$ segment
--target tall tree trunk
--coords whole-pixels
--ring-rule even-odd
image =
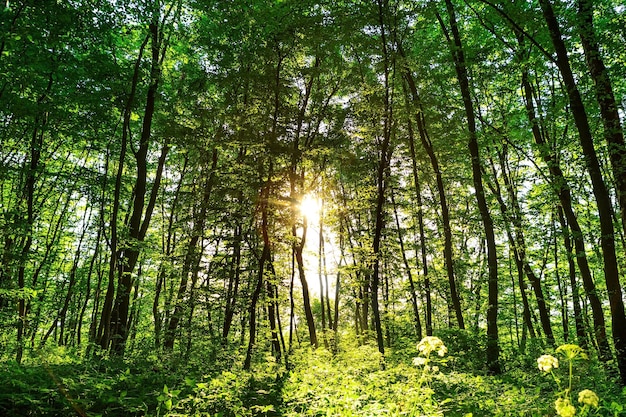
[[[548,166],[554,190],[558,197],[569,227],[572,232],[570,237],[574,240],[575,256],[592,312],[594,325],[594,332],[599,349],[600,359],[605,362],[611,359],[610,347],[607,340],[604,314],[601,302],[597,293],[586,255],[584,239],[577,217],[573,209],[572,198],[570,188],[557,159],[544,137],[535,113],[533,90],[529,80],[528,70],[523,66],[522,77],[522,86],[524,90],[526,109],[534,139],[537,145],[542,158]],[[518,35],[518,40],[523,49],[523,38]]]
[[[324,249],[323,238],[323,225],[320,214],[319,226],[318,241],[318,276],[320,304],[321,310],[321,327],[323,339],[325,347],[327,347],[327,340],[325,335],[326,323],[326,317],[324,284],[323,275],[324,277],[323,262],[324,257],[323,253]]]
[[[447,35],[464,104],[469,134],[468,146],[470,153],[474,188],[477,202],[484,230],[487,250],[488,274],[487,340],[486,357],[488,372],[494,376],[501,373],[497,315],[498,311],[498,266],[497,253],[493,223],[487,203],[483,186],[480,155],[476,129],[476,124],[466,64],[452,0],[445,0],[452,34],[452,39]],[[447,34],[447,29],[439,17],[442,28]]]
[[[612,204],[602,175],[601,168],[596,153],[586,112],[571,69],[565,44],[562,38],[558,23],[549,0],[539,0],[557,56],[556,63],[563,78],[570,104],[572,115],[579,134],[579,140],[584,156],[586,166],[591,180],[593,192],[596,202],[600,224],[600,245],[602,249],[604,275],[611,309],[613,337],[622,384],[626,386],[626,317],[619,278],[619,272],[615,248],[615,236],[612,218]]]
[[[218,155],[217,150],[215,147],[212,152],[209,174],[206,178],[206,182],[203,186],[202,191],[202,199],[200,202],[200,210],[194,217],[194,223],[192,235],[187,246],[181,274],[181,280],[178,289],[174,310],[167,325],[167,329],[164,338],[164,347],[170,350],[173,348],[177,329],[182,317],[185,306],[185,294],[186,296],[189,278],[191,275],[193,281],[196,277],[202,250],[197,247],[203,235],[208,211],[208,207],[212,194],[213,187],[215,182],[215,172],[217,167]]]
[[[107,287],[97,334],[98,343],[102,349],[108,349],[111,341],[111,337],[113,314],[113,307],[115,295],[115,280],[120,264],[118,246],[119,241],[118,228],[121,194],[125,161],[129,138],[132,111],[139,82],[140,66],[142,61],[145,48],[150,39],[149,34],[145,38],[140,48],[138,56],[135,62],[134,69],[129,96],[125,105],[123,120],[121,144],[117,170],[113,195],[113,202],[109,221],[110,227],[109,246],[110,252]],[[107,166],[109,160],[107,154]],[[107,186],[105,182],[103,189]]]
[[[465,326],[462,312],[462,308],[454,274],[453,251],[452,233],[450,221],[450,215],[443,180],[442,172],[439,165],[439,161],[427,131],[426,126],[423,109],[414,78],[409,68],[405,68],[404,73],[411,95],[411,99],[413,106],[413,111],[416,122],[421,143],[429,158],[436,180],[436,184],[441,210],[444,239],[444,261],[449,284],[452,303],[458,327],[463,330]],[[415,149],[411,125],[409,127],[409,143],[413,167],[413,174],[415,183],[418,184]],[[421,210],[421,195],[418,195],[418,210]],[[404,57],[404,52],[400,48],[400,53]]]
[[[422,339],[422,328],[417,300],[417,295],[415,285],[412,274],[411,269],[404,246],[403,235],[393,189],[390,190],[390,195],[395,217],[399,243],[406,274],[409,282],[410,297],[414,315],[414,323],[416,335],[418,339]]]
[[[290,189],[291,211],[293,220],[292,227],[293,248],[303,295],[303,306],[311,345],[317,348],[318,344],[314,317],[312,311],[309,289],[305,271],[303,255],[307,236],[307,218],[301,215],[298,204],[303,197],[305,170],[301,165],[302,148],[300,144],[305,115],[313,87],[314,78],[312,75],[306,83],[298,114],[297,125],[291,153],[290,169],[289,173]],[[275,78],[274,113],[272,133],[275,135],[277,131],[278,112],[280,104],[280,88],[281,84],[280,73],[284,56],[279,52],[279,60],[276,71]],[[302,216],[301,238],[298,235],[298,228],[295,220]],[[316,68],[320,66],[320,60],[317,56],[314,64]]]
[[[270,327],[272,351],[278,363],[280,360],[282,352],[277,325],[277,319],[278,311],[276,307],[276,299],[277,295],[276,286],[271,280],[265,280],[266,282],[267,309],[268,319]],[[272,276],[274,276],[273,266],[270,258],[268,262],[268,268],[271,272]]]
[[[127,226],[131,245],[120,252],[120,259],[122,266],[118,276],[118,282],[115,303],[112,313],[112,326],[111,351],[119,354],[123,354],[128,336],[128,320],[130,309],[130,296],[133,285],[133,274],[140,252],[139,245],[144,239],[149,225],[156,200],[166,156],[169,150],[167,145],[163,145],[148,204],[145,204],[145,198],[148,191],[147,187],[148,179],[148,152],[152,141],[151,132],[159,86],[161,79],[161,67],[167,49],[158,11],[154,11],[153,21],[149,24],[149,34],[151,49],[151,69],[138,148],[134,153],[136,164],[136,175],[133,193],[132,210]]]
[[[526,289],[526,284],[524,279],[525,273],[525,257],[520,254],[519,242],[514,234],[510,224],[514,222],[509,219],[517,214],[510,214],[509,208],[503,198],[500,186],[497,181],[487,183],[498,202],[502,215],[505,219],[505,228],[510,247],[513,251],[513,256],[516,267],[522,302],[524,323],[530,334],[531,339],[537,338],[532,320]],[[495,167],[492,160],[490,160],[494,178],[497,178]]]
[[[267,182],[262,189],[259,198],[259,209],[261,216],[261,228],[260,233],[262,237],[263,247],[259,262],[257,278],[248,309],[249,329],[249,335],[247,351],[243,366],[243,370],[249,370],[251,366],[252,355],[256,339],[256,314],[258,300],[262,291],[265,273],[265,269],[271,258],[271,244],[269,236],[269,231],[268,208],[270,192],[270,188],[273,172],[272,166],[270,162]]]
[[[59,333],[57,342],[59,346],[64,345],[64,338],[65,326],[67,315],[73,295],[74,288],[76,284],[77,278],[76,274],[80,260],[83,242],[91,214],[91,210],[85,210],[83,221],[83,229],[80,236],[68,279],[68,287],[64,299],[63,304],[57,315],[53,321],[49,329],[42,339],[41,344],[43,346],[50,334],[58,328]]]
[[[26,264],[33,240],[32,233],[35,218],[34,201],[36,174],[39,167],[43,142],[44,127],[46,123],[46,115],[42,123],[37,116],[31,139],[29,164],[26,169],[25,184],[22,197],[26,204],[26,216],[25,223],[26,227],[24,243],[22,246],[17,274],[18,280],[18,288],[23,291],[26,287]],[[23,356],[24,338],[27,328],[27,301],[25,293],[18,300],[17,346],[15,359],[18,364],[21,362]],[[50,88],[52,78],[51,76],[48,91]]]
[[[574,316],[577,339],[578,344],[583,348],[586,349],[588,345],[586,329],[584,321],[582,309],[580,304],[580,300],[578,284],[576,276],[576,268],[574,260],[574,254],[571,241],[570,234],[563,211],[563,207],[559,206],[556,209],[559,222],[561,229],[561,234],[563,235],[564,245],[567,255],[568,273],[572,295],[572,300],[574,312]]]
[[[555,274],[559,293],[562,328],[563,332],[563,341],[567,344],[569,341],[569,317],[566,299],[567,297],[567,287],[562,281],[559,265],[560,263],[558,242],[557,235],[557,229],[554,220],[554,212],[552,215],[552,231],[554,239],[553,240],[553,260],[555,267]]]
[[[421,264],[423,283],[423,289],[425,301],[425,324],[426,336],[433,336],[432,311],[432,301],[430,279],[428,264],[426,242],[426,238],[424,222],[422,198],[421,183],[417,174],[417,167],[416,163],[413,163],[413,173],[416,190],[417,216],[419,235],[419,243],[421,258]],[[411,145],[412,155],[414,154],[414,146]],[[415,258],[419,268],[420,261],[417,261],[418,257]],[[411,139],[411,144],[414,142]]]
[[[522,217],[522,213],[519,201],[515,187],[511,179],[510,170],[508,163],[508,149],[506,144],[504,144],[502,150],[498,152],[498,156],[501,169],[501,175],[503,179],[511,205],[512,210],[511,217],[515,232],[516,252],[523,268],[524,273],[532,285],[536,300],[542,329],[549,345],[554,346],[555,342],[550,319],[550,314],[548,306],[544,296],[541,282],[535,273],[527,257],[527,248]]]
[[[619,115],[618,108],[609,74],[603,61],[596,37],[593,20],[593,2],[589,0],[577,0],[578,11],[577,24],[588,68],[594,83],[595,94],[599,106],[604,129],[604,134],[607,145],[616,188],[622,226],[626,234],[626,146]]]
[[[609,75],[602,59],[595,35],[593,20],[593,3],[589,0],[578,0],[578,23],[580,35],[587,63],[592,77],[604,127],[604,135],[606,140],[616,188],[622,226],[626,234],[626,147],[618,110]],[[598,208],[607,206],[601,219],[602,241],[603,254],[606,259],[608,251],[611,259],[605,261],[605,276],[611,309],[613,337],[622,384],[626,386],[626,317],[616,259],[615,266],[610,267],[611,275],[607,271],[607,262],[613,262],[614,242],[614,235],[605,236],[609,231],[613,231],[610,212],[610,201],[602,182],[596,193],[596,200],[602,192],[602,203],[598,202]],[[591,144],[590,151],[594,150]],[[602,217],[606,218],[603,222]]]
[[[161,338],[164,324],[168,324],[168,320],[164,316],[164,314],[160,307],[161,301],[161,294],[165,286],[167,277],[170,275],[168,264],[172,261],[172,256],[174,252],[174,225],[179,205],[181,191],[184,180],[186,176],[189,157],[185,153],[183,164],[180,173],[180,177],[175,188],[173,201],[172,201],[167,222],[167,227],[165,230],[166,235],[162,237],[162,250],[164,257],[159,267],[152,306],[152,312],[154,324],[155,348],[160,348],[162,342]],[[165,314],[170,313],[166,307]]]
[[[137,176],[134,189],[133,208],[128,226],[130,239],[134,244],[127,248],[120,251],[119,260],[122,264],[118,276],[118,283],[114,307],[112,311],[112,324],[111,351],[117,354],[123,354],[129,333],[129,317],[131,301],[130,297],[134,283],[133,274],[140,252],[140,243],[144,240],[156,201],[167,154],[169,150],[167,144],[162,147],[149,201],[144,214],[144,199],[147,191],[148,165],[147,156],[150,132],[142,134],[142,139],[139,151],[135,154],[137,161]],[[146,114],[150,114],[150,120],[154,112],[153,103],[146,106]],[[143,129],[150,129],[151,123],[146,125],[145,118]],[[156,96],[156,91],[147,97]]]
[[[82,338],[82,327],[86,310],[90,300],[91,300],[95,306],[97,303],[96,297],[92,300],[91,296],[92,290],[92,278],[95,265],[100,253],[100,248],[102,232],[102,225],[99,224],[95,240],[95,246],[89,263],[89,267],[86,275],[85,286],[84,300],[80,309],[80,312],[78,316],[76,332],[77,337],[76,344],[77,348],[81,346]],[[89,336],[88,340],[93,341],[91,330],[91,325],[89,331]]]
[[[309,333],[309,340],[312,346],[317,347],[318,343],[315,326],[315,322],[311,306],[310,293],[306,276],[304,264],[303,253],[306,240],[306,233],[307,229],[306,224],[306,220],[304,220],[304,225],[302,229],[302,237],[300,237],[298,243],[294,243],[294,248],[293,246],[296,261],[298,273],[302,289],[303,302],[306,321]],[[296,240],[298,239],[296,225],[292,226],[292,234]]]
[[[222,333],[222,344],[228,344],[228,337],[234,316],[238,294],[241,271],[241,243],[243,238],[242,233],[242,225],[238,222],[233,232],[233,241],[232,258],[230,264],[229,276],[225,303],[226,301]]]
[[[393,118],[391,105],[390,64],[390,55],[388,50],[385,23],[385,12],[388,6],[386,0],[378,0],[378,13],[382,52],[384,67],[384,85],[383,134],[379,150],[379,157],[376,180],[377,189],[376,198],[376,205],[374,214],[375,222],[372,249],[372,273],[370,281],[372,314],[376,333],[377,346],[380,353],[384,354],[385,349],[379,304],[380,268],[380,251],[385,223],[385,206],[388,172],[390,167],[391,151],[390,146],[392,123]]]

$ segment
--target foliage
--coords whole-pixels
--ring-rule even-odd
[[[0,15],[0,415],[204,415],[208,416],[385,415],[619,415],[626,408],[614,371],[626,386],[626,317],[623,312],[626,215],[626,169],[622,160],[626,87],[626,8],[617,0],[498,2],[479,0],[406,1],[228,0],[76,0],[51,2],[5,1]],[[308,197],[320,198],[320,213],[307,218],[300,206]]]
[[[253,373],[228,365],[227,351],[213,357],[198,358],[172,366],[172,358],[147,356],[122,361],[98,355],[84,362],[72,352],[62,349],[41,352],[39,364],[31,363],[19,366],[10,362],[3,362],[0,380],[0,411],[3,415],[46,416],[64,415],[115,416],[318,416],[322,415],[343,416],[544,416],[554,412],[555,401],[570,395],[559,389],[555,397],[552,383],[540,374],[547,371],[512,371],[501,377],[492,377],[470,372],[460,372],[447,356],[455,354],[451,349],[442,358],[438,353],[445,347],[439,338],[427,338],[419,346],[432,346],[432,352],[414,346],[418,356],[408,350],[383,361],[375,346],[344,342],[336,354],[324,349],[300,349],[291,355],[292,370],[286,373],[277,369],[273,358],[257,357]],[[580,362],[578,354],[573,361],[585,372],[572,378],[571,403],[581,410],[575,415],[622,416],[626,402],[626,392],[619,391],[594,364],[594,360]],[[555,357],[540,357],[543,370],[549,362],[554,379],[570,378],[567,367],[554,368]],[[582,387],[593,385],[593,392]]]

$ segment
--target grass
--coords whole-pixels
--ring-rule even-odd
[[[555,400],[563,395],[550,376],[537,368],[537,351],[527,355],[509,355],[504,364],[507,372],[499,376],[485,376],[479,360],[480,343],[475,343],[464,335],[441,335],[449,351],[443,358],[435,353],[428,358],[427,366],[414,364],[413,358],[421,356],[415,345],[409,344],[389,350],[384,360],[374,346],[344,342],[338,351],[299,349],[290,356],[291,368],[288,372],[272,358],[258,354],[252,371],[243,371],[239,366],[242,362],[238,351],[212,351],[184,360],[175,356],[157,356],[153,353],[140,354],[123,360],[96,355],[87,360],[63,350],[42,351],[35,359],[20,366],[8,360],[0,363],[0,415],[31,416],[205,416],[216,417],[289,416],[410,416],[555,416]],[[593,358],[575,362],[570,396],[580,415],[619,416],[626,415],[626,394]],[[576,401],[577,392],[590,387],[600,398],[599,407],[582,408]],[[568,381],[567,366],[552,370],[561,381]]]

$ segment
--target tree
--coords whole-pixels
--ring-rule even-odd
[[[546,0],[541,0],[540,4],[549,30],[551,39],[556,52],[556,63],[561,73],[569,100],[573,117],[579,135],[580,145],[584,155],[586,167],[592,182],[592,187],[597,206],[601,234],[600,241],[603,253],[603,268],[611,309],[613,336],[622,383],[626,385],[626,316],[622,296],[617,259],[615,251],[615,236],[611,213],[612,207],[595,149],[587,115],[570,66],[566,47],[561,35],[559,26],[550,2]]]
[[[488,281],[489,306],[487,310],[487,366],[490,374],[501,374],[499,359],[498,325],[497,321],[498,309],[498,286],[497,253],[493,223],[486,200],[482,177],[482,169],[477,134],[475,116],[464,54],[455,14],[454,6],[450,0],[446,0],[445,4],[448,15],[452,38],[448,34],[446,26],[440,16],[437,16],[448,40],[463,100],[468,128],[469,135],[468,146],[470,152],[474,190],[484,229],[487,248],[488,268],[489,272]]]

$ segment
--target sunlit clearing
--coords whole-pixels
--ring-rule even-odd
[[[302,215],[306,218],[308,222],[316,222],[319,220],[321,208],[321,199],[311,195],[305,195],[300,204],[300,211]]]

